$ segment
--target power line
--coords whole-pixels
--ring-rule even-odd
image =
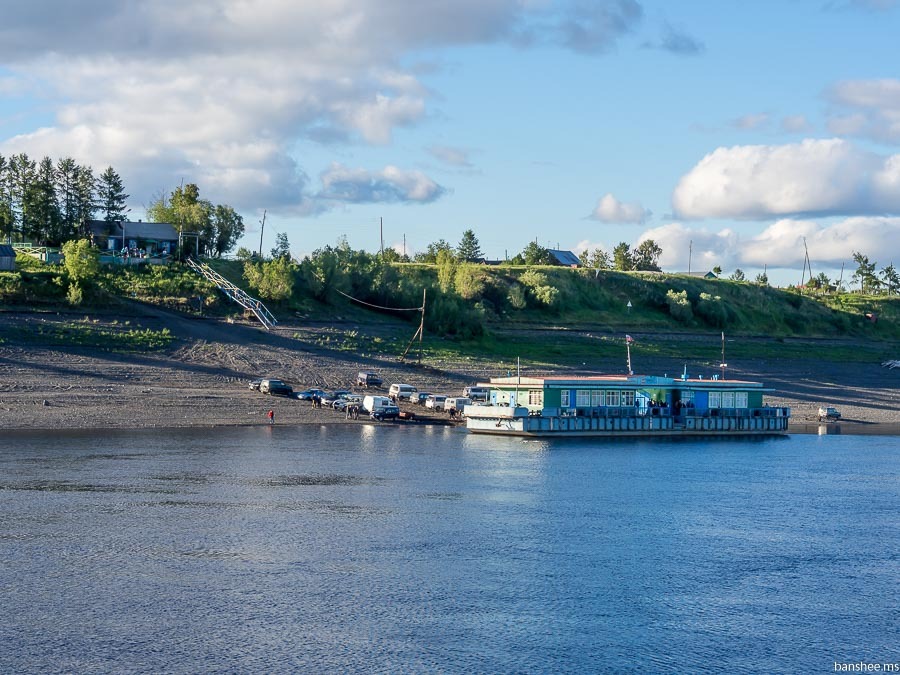
[[[337,289],[333,289],[339,294],[357,303],[378,309],[390,311],[411,311],[422,312],[424,306],[412,308],[400,308],[388,307],[372,304],[349,295]]]

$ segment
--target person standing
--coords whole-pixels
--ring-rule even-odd
[[[274,411],[270,409],[267,413],[267,417],[270,425],[274,424]]]

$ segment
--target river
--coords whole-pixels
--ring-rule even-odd
[[[896,437],[798,435],[764,440],[562,440],[549,442],[473,436],[448,428],[341,425],[90,433],[8,433],[0,443],[0,672],[491,672],[833,672],[835,662],[900,663],[898,592],[900,578],[900,463]]]

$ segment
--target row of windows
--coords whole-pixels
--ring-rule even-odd
[[[748,392],[709,392],[709,408],[748,408]]]
[[[594,407],[607,406],[611,407],[620,406],[634,406],[635,392],[630,390],[625,391],[611,390],[576,390],[575,395],[575,405],[578,407]],[[571,394],[570,390],[561,390],[561,407],[571,407]]]
[[[611,390],[576,390],[574,405],[578,407],[599,407],[634,406],[635,392],[630,390],[625,391]],[[708,408],[748,408],[748,392],[709,392]],[[561,390],[561,408],[572,407],[571,390]],[[694,391],[681,391],[681,403],[686,403],[694,401]],[[529,391],[529,404],[541,404],[543,400],[532,400],[532,395],[542,393],[538,391]]]

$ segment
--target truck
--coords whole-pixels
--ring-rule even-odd
[[[388,419],[396,419],[399,415],[400,411],[398,406],[393,403],[387,396],[364,396],[362,404],[363,410],[368,413],[371,418],[380,421]]]

